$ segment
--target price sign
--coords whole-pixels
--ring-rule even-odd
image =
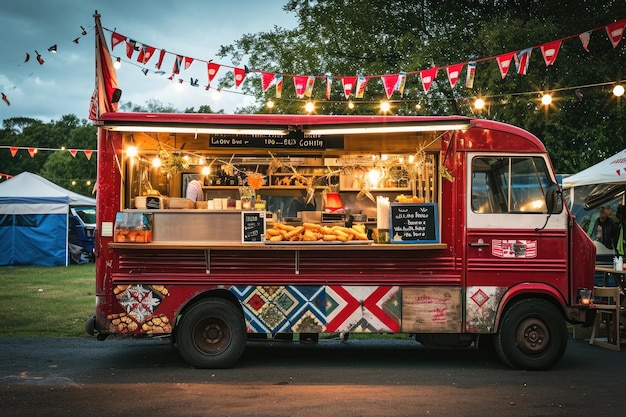
[[[432,203],[424,204],[416,204],[392,203],[390,206],[390,227],[389,234],[391,243],[439,243],[439,236],[438,213],[437,204]]]
[[[265,240],[265,211],[242,211],[242,243],[263,243]]]

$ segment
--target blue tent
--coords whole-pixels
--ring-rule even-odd
[[[28,172],[24,172],[0,184],[0,266],[25,266],[30,265],[51,266],[68,265],[70,256],[68,239],[69,217],[69,208],[73,206],[95,206],[95,200],[67,190],[43,178]]]

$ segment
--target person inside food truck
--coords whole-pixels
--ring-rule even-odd
[[[202,183],[198,180],[193,180],[188,183],[186,191],[186,198],[191,200],[195,202],[196,201],[204,201],[204,193],[202,187]]]
[[[611,210],[609,207],[603,206],[600,210],[599,215],[594,224],[590,237],[594,240],[598,241],[604,245],[609,249],[614,249],[617,242],[619,231],[618,227],[609,216]]]

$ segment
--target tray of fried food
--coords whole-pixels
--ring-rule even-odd
[[[364,225],[355,225],[351,227],[339,226],[324,226],[319,224],[306,222],[301,225],[297,226],[280,223],[275,223],[273,228],[267,230],[265,243],[270,244],[369,244],[373,241],[368,240],[367,233]]]

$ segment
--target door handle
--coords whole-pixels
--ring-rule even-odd
[[[469,243],[469,246],[474,247],[480,248],[489,247],[490,245],[490,244],[485,242],[481,239],[480,238],[477,242],[473,242]]]

